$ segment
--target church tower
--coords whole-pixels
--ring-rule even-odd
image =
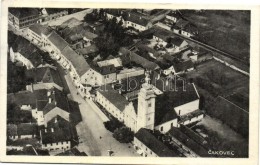
[[[138,95],[138,103],[137,122],[137,131],[141,128],[145,128],[153,130],[154,129],[155,115],[155,98],[156,96],[152,88],[152,86],[150,83],[150,77],[148,72],[146,72],[145,75],[146,75],[145,80],[145,82],[142,86]]]

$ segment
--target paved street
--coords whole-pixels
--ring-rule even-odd
[[[94,10],[92,9],[88,9],[75,13],[61,17],[60,17],[56,19],[40,23],[42,24],[45,25],[43,24],[48,24],[50,26],[56,26],[60,25],[67,20],[74,17],[75,18],[81,21],[82,19],[83,21],[84,17],[87,13],[90,13]]]
[[[100,114],[96,113],[92,106],[80,96],[78,95],[77,94],[76,90],[71,81],[70,77],[66,74],[65,78],[68,84],[69,88],[70,89],[72,98],[76,101],[79,102],[80,105],[79,105],[82,116],[83,121],[76,126],[80,139],[81,140],[79,141],[84,143],[80,143],[78,149],[85,152],[89,155],[94,156],[107,156],[107,150],[111,148],[114,152],[114,156],[138,156],[138,155],[133,148],[131,144],[126,144],[120,143],[117,141],[112,137],[112,133],[105,129],[103,122],[104,119]]]

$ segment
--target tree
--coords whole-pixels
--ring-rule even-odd
[[[121,143],[128,143],[132,141],[133,141],[134,135],[134,134],[129,128],[125,127],[121,127],[121,128],[116,129],[113,134],[113,137]]]

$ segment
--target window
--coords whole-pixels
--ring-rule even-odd
[[[151,156],[152,155],[152,151],[150,151]]]
[[[150,117],[148,117],[148,121],[150,121]]]
[[[171,127],[173,127],[173,123],[171,123]]]
[[[161,131],[163,131],[163,127],[161,127]]]
[[[148,107],[151,107],[151,103],[150,104],[149,102]]]

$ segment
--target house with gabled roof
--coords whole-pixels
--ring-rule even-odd
[[[153,130],[156,129],[163,133],[168,132],[172,126],[177,127],[183,123],[187,124],[201,119],[196,116],[204,117],[202,113],[199,109],[199,96],[194,85],[195,84],[186,84],[185,88],[174,88],[174,82],[172,81],[165,84],[163,80],[155,83],[155,80],[150,80],[143,75],[141,76],[132,77],[128,79],[123,79],[115,83],[103,85],[96,93],[96,101],[108,111],[109,113],[122,122],[133,131],[136,132],[141,128],[145,128]],[[185,120],[179,121],[185,118]]]
[[[27,36],[29,39],[31,41],[41,46],[42,46],[43,42],[44,42],[43,39],[42,34],[47,35],[49,35],[52,31],[52,29],[46,25],[37,24],[33,24],[35,25],[30,26],[27,31]]]
[[[181,153],[180,152],[176,150],[172,150],[167,147],[164,143],[159,140],[152,134],[151,130],[143,128],[141,128],[134,136],[134,144],[135,148],[140,155],[144,157],[180,157],[181,155]]]
[[[38,125],[46,125],[48,121],[49,121],[54,118],[58,115],[62,117],[64,119],[68,121],[70,121],[70,116],[71,108],[73,108],[74,107],[69,104],[71,104],[69,100],[66,95],[57,89],[53,88],[55,89],[48,90],[44,89],[31,91],[22,91],[18,93],[12,94],[8,94],[8,100],[10,103],[14,103],[19,106],[22,110],[26,110],[31,111],[33,118],[36,119]]]
[[[178,19],[179,20],[181,17],[181,15],[177,12],[179,11],[174,10],[176,11],[171,11],[170,13],[166,14],[166,18],[172,21],[174,22],[172,23],[176,23]]]
[[[31,25],[36,24],[39,20],[39,13],[38,9],[32,8],[26,8],[10,7],[12,8],[8,8],[8,24],[9,24],[13,26],[18,29],[22,29]]]
[[[7,137],[12,140],[23,139],[28,138],[32,138],[36,137],[37,133],[37,125],[34,123],[22,123],[18,124],[8,124],[7,127]]]
[[[44,64],[43,59],[39,50],[31,43],[27,40],[22,37],[18,36],[14,42],[14,44],[10,45],[10,60],[13,62],[19,61],[20,62],[28,69],[36,68],[42,64]]]
[[[172,27],[173,31],[176,33],[183,35],[187,37],[191,37],[197,35],[198,33],[198,28],[196,27],[197,26],[187,20],[183,19],[179,19]]]
[[[63,16],[68,15],[68,9],[66,8],[43,8],[41,11],[42,15],[41,17],[41,21],[43,22],[55,19]]]
[[[26,89],[30,91],[42,89],[51,89],[55,87],[55,88],[60,90],[61,92],[63,89],[63,85],[59,74],[57,73],[56,69],[48,67],[40,67],[42,68],[38,68],[26,71],[26,73],[25,74],[27,79],[29,79],[33,80],[34,83],[26,85]]]
[[[209,156],[208,151],[208,149],[204,148],[205,147],[199,144],[190,137],[185,134],[185,133],[180,130],[180,128],[172,127],[166,134],[170,136],[172,141],[176,144],[186,152],[188,153],[190,157],[204,157]]]
[[[137,13],[129,12],[127,15],[127,17],[125,23],[125,27],[131,27],[141,32],[142,31],[144,31],[152,27],[152,23],[150,22],[151,21],[145,18],[141,15]]]

